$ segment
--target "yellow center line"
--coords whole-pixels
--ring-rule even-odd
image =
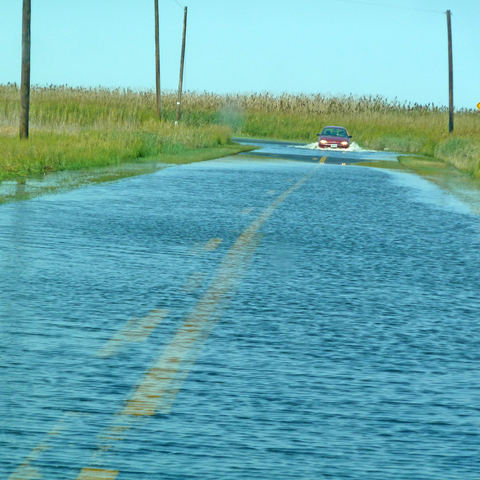
[[[326,159],[328,158],[327,156],[323,156],[323,158],[322,156],[319,162],[320,164],[324,164]]]
[[[252,213],[255,209],[255,207],[249,207],[247,208],[246,208],[239,212],[242,214],[247,215],[248,215]]]
[[[191,293],[198,289],[202,284],[206,275],[206,273],[202,272],[196,272],[190,276],[186,283],[182,286],[182,291],[186,293]]]
[[[44,452],[52,448],[49,444],[49,439],[54,436],[58,435],[66,426],[64,422],[66,418],[81,415],[74,412],[67,412],[57,423],[51,431],[47,433],[42,443],[35,447],[19,466],[6,480],[35,480],[43,478],[43,477],[38,468],[32,466],[31,464],[38,459],[39,456]]]
[[[199,242],[194,245],[189,252],[189,255],[193,256],[201,253],[204,251],[213,251],[222,243],[223,239],[219,238],[211,238],[207,243],[203,244]]]
[[[78,480],[114,480],[118,475],[119,471],[106,470],[102,469],[84,468],[81,472],[77,479]]]
[[[146,340],[151,333],[166,316],[170,310],[162,309],[152,310],[150,314],[140,319],[130,319],[124,327],[118,332],[101,348],[97,351],[96,356],[101,357],[110,357],[116,355],[128,342],[142,342]]]
[[[223,239],[219,238],[214,238],[207,242],[203,248],[203,250],[209,251],[213,251],[218,248],[218,246],[222,243]]]
[[[189,255],[193,256],[199,254],[199,251],[200,253],[202,243],[200,242],[196,242],[193,246],[188,253]]]
[[[114,441],[121,441],[133,424],[157,412],[165,414],[169,413],[171,406],[199,355],[208,337],[234,293],[247,269],[255,251],[263,237],[258,231],[278,206],[282,202],[312,176],[318,168],[318,166],[274,200],[243,232],[224,258],[218,272],[209,289],[200,300],[194,310],[185,320],[152,368],[148,370],[137,388],[121,413],[115,415],[115,419],[104,435],[99,437],[100,444],[93,456],[93,463],[98,463],[104,454],[110,450]],[[76,480],[112,480],[116,477],[117,471],[101,470],[87,468],[82,470],[81,476]]]
[[[215,325],[219,319],[222,311],[227,307],[228,299],[224,298],[217,307],[214,316],[204,323],[196,341],[186,354],[182,362],[178,363],[178,367],[174,373],[172,370],[173,377],[170,381],[166,382],[162,391],[162,394],[157,403],[155,412],[163,414],[168,414],[183,384],[201,353],[202,349]],[[232,297],[235,289],[240,283],[241,279],[246,272],[252,258],[264,235],[257,232],[247,247],[243,256],[236,269],[234,280],[229,296]]]
[[[147,373],[122,412],[123,415],[133,415],[138,416],[153,415],[172,382],[190,353],[192,348],[200,337],[205,325],[216,312],[219,303],[227,297],[233,295],[234,287],[241,272],[241,263],[248,251],[248,245],[255,237],[259,229],[272,214],[277,207],[282,202],[314,174],[316,168],[282,194],[266,208],[262,214],[247,227],[227,254],[221,265],[218,273],[206,294],[202,297],[194,311],[188,316],[185,322],[172,339],[155,365]]]

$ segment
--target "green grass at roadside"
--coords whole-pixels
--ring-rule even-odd
[[[255,149],[255,147],[240,145],[227,145],[229,146],[195,149],[185,149],[184,151],[177,153],[163,153],[158,156],[148,158],[144,161],[152,160],[158,162],[172,164],[183,164],[218,159]]]
[[[456,113],[454,134],[447,134],[448,112],[446,108],[389,101],[381,97],[309,95],[272,95],[267,93],[243,95],[219,95],[208,93],[185,92],[182,103],[182,123],[175,128],[176,96],[174,92],[167,92],[162,95],[163,121],[157,122],[154,92],[98,88],[94,89],[72,88],[65,86],[33,87],[31,97],[31,140],[23,143],[16,139],[19,113],[19,93],[17,85],[0,85],[0,175],[4,178],[61,169],[72,169],[111,164],[154,156],[179,159],[190,149],[222,148],[231,144],[231,135],[312,142],[316,141],[316,134],[326,124],[344,125],[353,136],[353,140],[363,148],[424,155],[437,158],[475,177],[480,178],[480,112],[465,109]]]
[[[457,169],[452,166],[433,158],[417,156],[400,156],[398,159],[400,163],[404,168],[417,173],[422,176],[441,175],[462,175]]]
[[[0,180],[64,170],[74,170],[119,165],[125,162],[140,162],[153,161],[161,163],[184,163],[216,158],[247,150],[249,147],[235,145],[230,142],[230,131],[227,127],[216,126],[196,127],[174,126],[166,124],[159,124],[139,131],[115,130],[89,130],[73,133],[58,133],[51,131],[33,131],[28,142],[14,137],[2,136],[0,143]]]
[[[338,114],[309,116],[297,114],[279,114],[276,118],[261,112],[248,114],[241,133],[255,137],[273,138],[315,142],[316,138],[315,134],[324,126],[329,124],[345,126],[357,144],[366,149],[394,151],[398,152],[425,155],[439,159],[477,178],[480,178],[480,115],[475,112],[457,114],[456,119],[456,129],[451,135],[444,130],[448,124],[448,114],[443,112],[430,113],[422,112],[400,112],[372,112],[367,115]]]

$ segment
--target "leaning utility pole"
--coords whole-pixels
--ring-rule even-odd
[[[447,10],[446,14],[447,14],[448,41],[448,49],[449,71],[449,132],[452,132],[454,128],[454,113],[453,90],[453,70],[452,47],[452,40],[451,17],[451,11]]]
[[[161,100],[160,75],[160,57],[159,34],[159,15],[158,0],[154,0],[155,18],[155,46],[156,68],[156,95],[157,113],[160,121],[162,117]]]
[[[22,38],[22,56],[21,79],[21,98],[20,121],[20,138],[28,139],[29,133],[29,115],[30,93],[30,62],[31,40],[31,0],[23,0]]]
[[[182,47],[181,55],[180,70],[180,74],[178,94],[177,104],[176,123],[180,120],[181,112],[181,101],[183,85],[184,60],[185,54],[186,31],[187,23],[187,6],[184,9],[184,24],[183,28]]]

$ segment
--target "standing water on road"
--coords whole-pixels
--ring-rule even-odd
[[[472,479],[480,477],[479,341],[480,233],[478,216],[434,186],[409,174],[357,167],[279,161],[227,160],[180,166],[110,184],[0,206],[0,479],[234,479]]]

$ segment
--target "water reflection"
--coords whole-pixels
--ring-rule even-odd
[[[73,189],[103,182],[110,182],[138,175],[153,173],[166,167],[168,165],[150,163],[146,164],[137,163],[133,164],[123,164],[119,166],[92,169],[81,171],[55,172],[42,175],[23,178],[16,180],[5,180],[0,182],[0,204],[10,201],[27,199],[36,197],[47,194],[64,192]]]

